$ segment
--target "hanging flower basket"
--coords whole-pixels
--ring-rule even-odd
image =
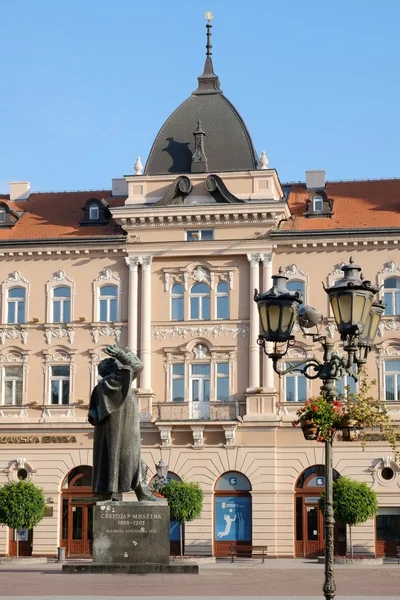
[[[319,431],[317,425],[313,422],[309,420],[304,420],[301,422],[301,426],[304,437],[307,440],[316,440],[318,437]]]

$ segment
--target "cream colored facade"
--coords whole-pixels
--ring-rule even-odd
[[[139,353],[145,365],[138,386],[142,423],[143,456],[152,474],[160,458],[182,479],[199,483],[205,493],[202,516],[186,526],[186,552],[214,553],[214,486],[221,475],[232,470],[244,474],[251,483],[253,544],[266,544],[271,557],[295,555],[295,484],[306,467],[325,463],[323,445],[303,440],[302,432],[290,425],[299,403],[285,400],[285,378],[279,379],[255,342],[260,328],[253,296],[254,289],[265,290],[271,286],[271,276],[281,266],[290,279],[304,282],[305,301],[322,310],[325,316],[323,331],[341,347],[321,282],[328,285],[341,275],[340,266],[352,255],[363,268],[364,276],[381,286],[387,277],[400,276],[400,261],[396,237],[358,233],[357,239],[337,235],[276,239],[269,234],[280,219],[290,216],[275,170],[220,174],[230,191],[239,198],[251,200],[251,204],[212,204],[204,183],[206,174],[192,176],[197,203],[183,207],[152,206],[151,202],[162,197],[174,177],[127,177],[129,194],[124,204],[111,212],[129,235],[125,247],[57,243],[30,248],[16,244],[4,249],[0,269],[2,299],[0,365],[2,372],[0,419],[0,482],[15,479],[21,464],[44,491],[50,511],[33,533],[33,555],[55,555],[60,542],[61,528],[60,502],[63,480],[73,468],[92,464],[92,429],[86,419],[88,400],[96,379],[96,367],[108,343],[128,345]],[[386,444],[375,440],[363,452],[359,443],[336,442],[334,446],[334,467],[340,473],[368,483],[378,492],[380,506],[400,508],[399,495],[400,475]],[[384,364],[400,355],[399,316],[384,317],[375,346],[368,359],[368,374],[377,380],[376,394],[385,399]],[[51,366],[70,366],[70,393],[68,405],[50,405]],[[23,366],[22,404],[15,406],[4,405],[5,368],[10,364]],[[52,289],[60,285],[71,288],[71,322],[58,325],[52,323]],[[26,289],[25,323],[7,325],[7,289],[17,285]],[[209,401],[199,408],[193,401],[192,364],[210,364]],[[191,319],[190,302],[192,286],[201,281],[209,286],[211,319]],[[111,323],[99,322],[99,289],[110,284],[118,288],[117,320]],[[374,520],[354,529],[353,540],[360,553],[375,552]],[[288,362],[321,353],[319,348],[297,331],[295,346],[289,350]],[[177,283],[183,286],[183,320],[171,319],[172,288]],[[218,284],[224,281],[229,289],[229,318],[217,318]],[[229,399],[218,400],[217,364],[228,364]],[[173,402],[173,368],[177,364],[183,365],[184,402]],[[214,240],[186,241],[187,230],[213,230]],[[0,554],[9,553],[8,530],[0,528]],[[388,482],[380,476],[384,465],[392,467],[395,476]],[[307,381],[307,397],[318,393],[318,381]],[[388,402],[393,418],[400,420],[398,402]]]

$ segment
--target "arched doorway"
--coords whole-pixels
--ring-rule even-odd
[[[318,501],[321,493],[325,491],[325,465],[315,465],[308,468],[301,474],[296,483],[295,494],[295,557],[314,557],[324,554],[324,539],[323,514],[318,507]],[[342,555],[346,555],[346,529],[345,525],[339,523],[335,523],[335,554]],[[335,481],[340,475],[335,469],[332,475]]]
[[[60,543],[61,547],[66,547],[66,556],[91,556],[92,550],[93,512],[93,506],[97,501],[101,500],[100,496],[93,496],[91,484],[92,478],[92,467],[88,466],[79,466],[70,471],[63,481],[61,499],[61,530]]]
[[[229,556],[232,544],[238,556],[251,556],[252,534],[252,509],[251,484],[247,477],[239,472],[231,471],[222,475],[216,482],[214,493],[214,554],[218,557]]]

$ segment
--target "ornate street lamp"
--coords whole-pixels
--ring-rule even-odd
[[[315,308],[303,305],[299,292],[290,292],[286,286],[287,277],[283,276],[280,268],[278,275],[273,276],[273,288],[260,295],[256,289],[254,299],[257,303],[261,321],[262,331],[257,340],[267,356],[272,359],[274,370],[281,376],[293,371],[301,372],[309,379],[322,379],[321,393],[329,402],[335,398],[335,382],[346,374],[357,380],[358,376],[352,368],[355,362],[358,366],[366,362],[366,357],[373,344],[384,309],[383,302],[372,302],[378,290],[370,282],[362,279],[361,268],[350,259],[350,264],[342,267],[345,276],[329,288],[324,288],[329,297],[337,327],[347,355],[346,360],[335,352],[333,343],[321,334],[318,327],[322,319],[321,313]],[[324,596],[328,600],[334,600],[336,589],[334,578],[334,540],[332,434],[325,442],[325,497],[324,518],[325,540],[325,579],[323,587]],[[279,369],[278,362],[287,352],[294,339],[292,329],[297,316],[303,335],[311,336],[314,342],[320,342],[323,349],[323,360],[312,357],[283,370]],[[316,333],[305,331],[316,326]],[[274,342],[273,350],[269,351],[269,342]]]

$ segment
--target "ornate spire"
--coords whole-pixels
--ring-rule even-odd
[[[195,141],[195,149],[194,153],[192,157],[191,172],[194,173],[202,173],[207,172],[207,158],[205,154],[204,143],[205,132],[203,130],[201,126],[201,121],[197,121],[197,128],[194,133]]]
[[[208,11],[204,14],[207,20],[206,29],[207,29],[206,58],[204,68],[202,75],[198,77],[198,88],[191,95],[213,94],[222,93],[218,77],[214,72],[214,70],[211,56],[212,56],[211,32],[212,26],[211,21],[214,17],[213,13]]]

